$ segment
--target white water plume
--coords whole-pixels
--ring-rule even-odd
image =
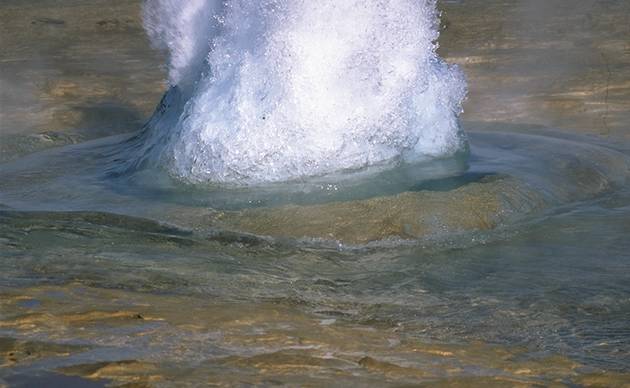
[[[465,147],[465,140],[457,122],[466,88],[462,71],[443,62],[436,53],[439,22],[435,0],[188,0],[147,0],[144,10],[146,28],[155,46],[169,50],[169,81],[182,102],[166,108],[149,125],[149,143],[154,144],[143,158],[168,169],[172,174],[190,182],[209,182],[248,184],[288,180],[346,169],[355,169],[396,159],[411,161],[451,156]]]

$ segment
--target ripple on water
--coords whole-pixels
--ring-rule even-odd
[[[334,380],[370,384],[423,382],[434,384],[485,384],[618,383],[628,376],[603,371],[626,371],[628,305],[622,300],[627,294],[627,218],[627,156],[600,146],[538,136],[492,133],[470,133],[471,155],[469,163],[419,169],[430,174],[407,183],[408,173],[396,172],[387,191],[376,190],[367,184],[375,175],[336,175],[334,196],[316,191],[324,180],[288,183],[259,190],[217,186],[188,187],[163,178],[134,181],[138,175],[110,175],[127,138],[113,139],[32,155],[23,162],[2,165],[0,199],[7,206],[0,211],[1,263],[0,334],[6,339],[5,380],[14,375],[43,370],[102,381],[158,383],[182,374],[182,364],[190,381],[318,383]],[[387,169],[375,173],[382,183],[387,177]],[[144,177],[160,177],[159,172],[146,171]],[[231,196],[239,206],[224,206]]]

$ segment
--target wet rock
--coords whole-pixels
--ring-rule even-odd
[[[358,362],[359,365],[371,371],[382,373],[386,375],[390,375],[411,377],[418,378],[426,378],[428,374],[427,373],[415,368],[402,366],[392,363],[384,361],[380,361],[367,356],[362,358]]]
[[[6,337],[0,338],[0,367],[6,368],[10,377],[14,367],[28,365],[36,360],[57,361],[65,359],[62,366],[30,373],[30,377],[43,376],[37,382],[54,380],[58,376],[70,376],[112,386],[153,386],[173,382],[194,386],[205,385],[210,381],[227,386],[249,384],[328,385],[331,381],[374,386],[417,384],[439,386],[527,386],[574,383],[586,386],[622,386],[628,375],[600,372],[582,375],[578,363],[562,356],[532,357],[526,348],[491,345],[480,342],[465,344],[424,343],[389,327],[357,325],[347,316],[332,324],[322,324],[321,315],[310,313],[304,307],[290,304],[258,302],[217,303],[210,298],[167,294],[153,294],[86,287],[77,283],[63,286],[43,286],[6,290],[0,294],[0,326],[14,330],[19,337],[47,338],[51,341],[32,341]],[[32,325],[14,325],[28,308],[21,307],[18,301],[40,299],[39,315],[30,315]],[[144,313],[115,312],[114,306],[144,305]],[[84,345],[61,345],[52,341],[81,341]],[[124,357],[133,349],[139,357]],[[149,318],[160,325],[145,325]],[[471,376],[470,370],[479,371],[480,376]],[[28,376],[15,377],[23,382]]]
[[[66,375],[77,376],[93,380],[108,380],[115,381],[116,386],[139,387],[148,387],[154,383],[163,379],[163,377],[157,373],[157,367],[150,363],[142,362],[135,360],[120,360],[122,361],[104,362],[82,364],[59,368],[57,371]]]
[[[36,341],[20,340],[7,337],[0,337],[0,367],[10,367],[16,365],[33,362],[41,359],[55,357],[66,357],[72,353],[82,351],[90,347],[73,345],[66,345]]]
[[[504,178],[480,183],[472,183],[447,192],[420,191],[356,201],[336,202],[318,205],[289,205],[271,208],[260,208],[220,212],[210,216],[210,223],[227,229],[267,236],[302,239],[315,239],[339,241],[348,244],[362,244],[390,239],[421,239],[439,235],[493,229],[516,213],[524,214],[541,206],[543,202],[539,195],[510,178]]]

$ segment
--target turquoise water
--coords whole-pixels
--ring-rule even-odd
[[[287,382],[327,381],[336,372],[357,383],[428,381],[448,377],[511,376],[525,383],[571,382],[584,375],[606,371],[627,372],[630,361],[630,291],[629,270],[630,194],[626,182],[628,158],[622,149],[553,137],[470,131],[470,156],[466,164],[443,161],[424,169],[437,174],[414,185],[394,174],[388,190],[370,188],[365,182],[384,176],[378,171],[357,178],[353,171],[344,179],[335,178],[338,193],[329,198],[327,186],[306,182],[283,184],[262,192],[226,187],[189,188],[161,179],[137,181],[130,175],[109,175],[113,150],[130,141],[124,137],[37,154],[1,167],[0,284],[5,296],[24,290],[25,297],[3,304],[1,337],[90,348],[71,351],[71,358],[47,355],[36,361],[2,369],[1,378],[58,370],[66,365],[134,359],[158,364],[163,371],[197,370],[209,373],[228,357],[277,356],[279,351],[300,352],[331,362],[310,372],[281,373],[272,378]],[[434,192],[441,196],[495,176],[515,176],[514,189],[502,198],[513,205],[495,228],[442,229],[415,240],[394,235],[386,241],[361,244],[252,234],[188,220],[216,204],[220,209],[231,195],[237,205],[231,208],[273,208],[294,201],[302,206],[385,196],[398,191]],[[156,309],[165,317],[143,324],[88,323],[87,332],[71,330],[72,324],[23,326],[15,318],[113,308],[111,298],[98,292],[121,291],[117,308]],[[433,346],[453,346],[461,350],[474,345],[508,349],[501,358],[489,349],[454,363],[448,358],[428,362],[409,354],[405,344],[415,341]],[[554,355],[576,364],[565,371],[534,370],[524,376],[495,365],[493,360],[508,357],[509,363],[541,362]],[[198,314],[236,314],[239,319],[199,318],[208,325],[191,331],[171,321],[187,314],[187,307],[200,303]],[[423,378],[398,371],[372,371],[363,357],[416,368],[427,375]],[[289,340],[256,341],[272,328],[288,338],[313,335],[323,343],[299,347]],[[251,374],[250,367],[236,366],[235,373],[261,383],[273,367]],[[392,342],[386,347],[357,342],[362,330]],[[318,328],[341,331],[337,340],[316,336]],[[232,322],[257,316],[236,334]],[[193,384],[209,377],[204,374],[186,380]],[[147,297],[151,302],[135,304],[130,301]],[[293,354],[295,364],[310,363]],[[228,375],[212,375],[218,382]]]

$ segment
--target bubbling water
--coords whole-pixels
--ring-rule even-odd
[[[290,180],[348,169],[357,169],[394,160],[413,161],[451,156],[466,148],[466,140],[459,126],[458,117],[466,91],[464,76],[458,68],[442,61],[436,53],[439,22],[435,1],[403,0],[191,0],[184,3],[173,0],[146,0],[144,11],[146,29],[155,45],[168,50],[170,93],[177,94],[177,103],[163,105],[149,124],[141,159],[169,170],[173,175],[192,183],[214,182],[245,185]]]

